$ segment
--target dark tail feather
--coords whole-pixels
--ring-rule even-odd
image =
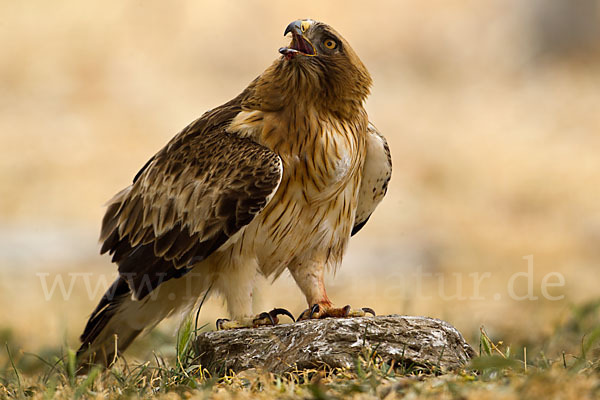
[[[119,312],[121,307],[128,299],[131,295],[130,288],[125,280],[119,277],[111,286],[104,295],[90,317],[80,338],[82,344],[77,353],[78,362],[82,365],[87,366],[98,364],[106,367],[110,366],[115,358],[115,354],[123,352],[136,337],[140,334],[141,330],[137,330],[130,328],[123,324],[115,325],[113,317]]]

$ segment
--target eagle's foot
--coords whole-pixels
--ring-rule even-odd
[[[243,328],[255,328],[260,326],[277,325],[279,321],[278,315],[285,315],[291,318],[295,322],[293,315],[287,310],[280,308],[276,308],[269,312],[263,312],[254,317],[244,318],[240,320],[220,319],[216,320],[216,326],[217,330],[221,330]]]
[[[366,307],[359,309],[352,309],[350,305],[340,308],[335,308],[330,306],[326,306],[316,303],[309,309],[304,310],[296,320],[319,319],[332,317],[335,318],[340,318],[363,317],[368,314],[377,315],[373,309]]]

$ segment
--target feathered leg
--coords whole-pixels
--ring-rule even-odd
[[[286,315],[295,321],[293,315],[288,311],[281,308],[277,308],[269,312],[263,312],[257,315],[252,314],[252,296],[254,281],[256,274],[256,265],[250,264],[246,264],[228,268],[227,273],[222,273],[215,282],[215,286],[218,291],[222,293],[225,298],[231,319],[218,319],[216,322],[217,329],[232,329],[239,328],[256,327],[264,325],[276,325],[279,321],[278,315]]]

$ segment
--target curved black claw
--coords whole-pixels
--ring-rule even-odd
[[[277,316],[281,315],[285,315],[292,319],[293,322],[296,322],[295,318],[293,316],[288,310],[281,308],[276,308],[267,313],[273,318],[277,318]]]
[[[312,318],[314,314],[319,312],[320,308],[319,304],[314,304],[314,305],[310,307],[311,308],[305,310],[297,317],[296,321],[299,321],[305,319],[312,319]]]
[[[315,304],[311,307],[309,315],[309,319],[312,319],[313,315],[320,312],[320,308],[319,304]]]
[[[377,316],[376,315],[375,311],[371,308],[367,307],[363,307],[362,310],[363,311],[366,313],[369,313],[373,315],[373,316]]]
[[[231,319],[223,318],[221,319],[217,319],[216,324],[216,326],[217,330],[221,330],[224,322],[229,322],[230,320]]]
[[[272,325],[276,325],[276,322],[274,316],[273,316],[269,313],[266,312],[262,312],[252,321],[255,322],[265,319],[269,319]]]
[[[298,321],[302,320],[305,316],[305,314],[306,314],[311,310],[307,309],[305,310],[297,317],[296,321]]]
[[[278,315],[285,315],[291,318],[295,322],[293,315],[287,310],[282,308],[276,308],[268,312],[263,312],[258,315],[253,321],[256,322],[267,319],[270,321],[271,325],[275,325],[279,322]]]

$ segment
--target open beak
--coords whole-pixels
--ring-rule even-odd
[[[297,55],[314,56],[317,54],[315,48],[304,34],[313,22],[309,20],[296,20],[289,24],[284,32],[284,36],[291,32],[292,34],[292,41],[288,47],[283,47],[279,49],[279,52],[285,56],[288,60]]]

